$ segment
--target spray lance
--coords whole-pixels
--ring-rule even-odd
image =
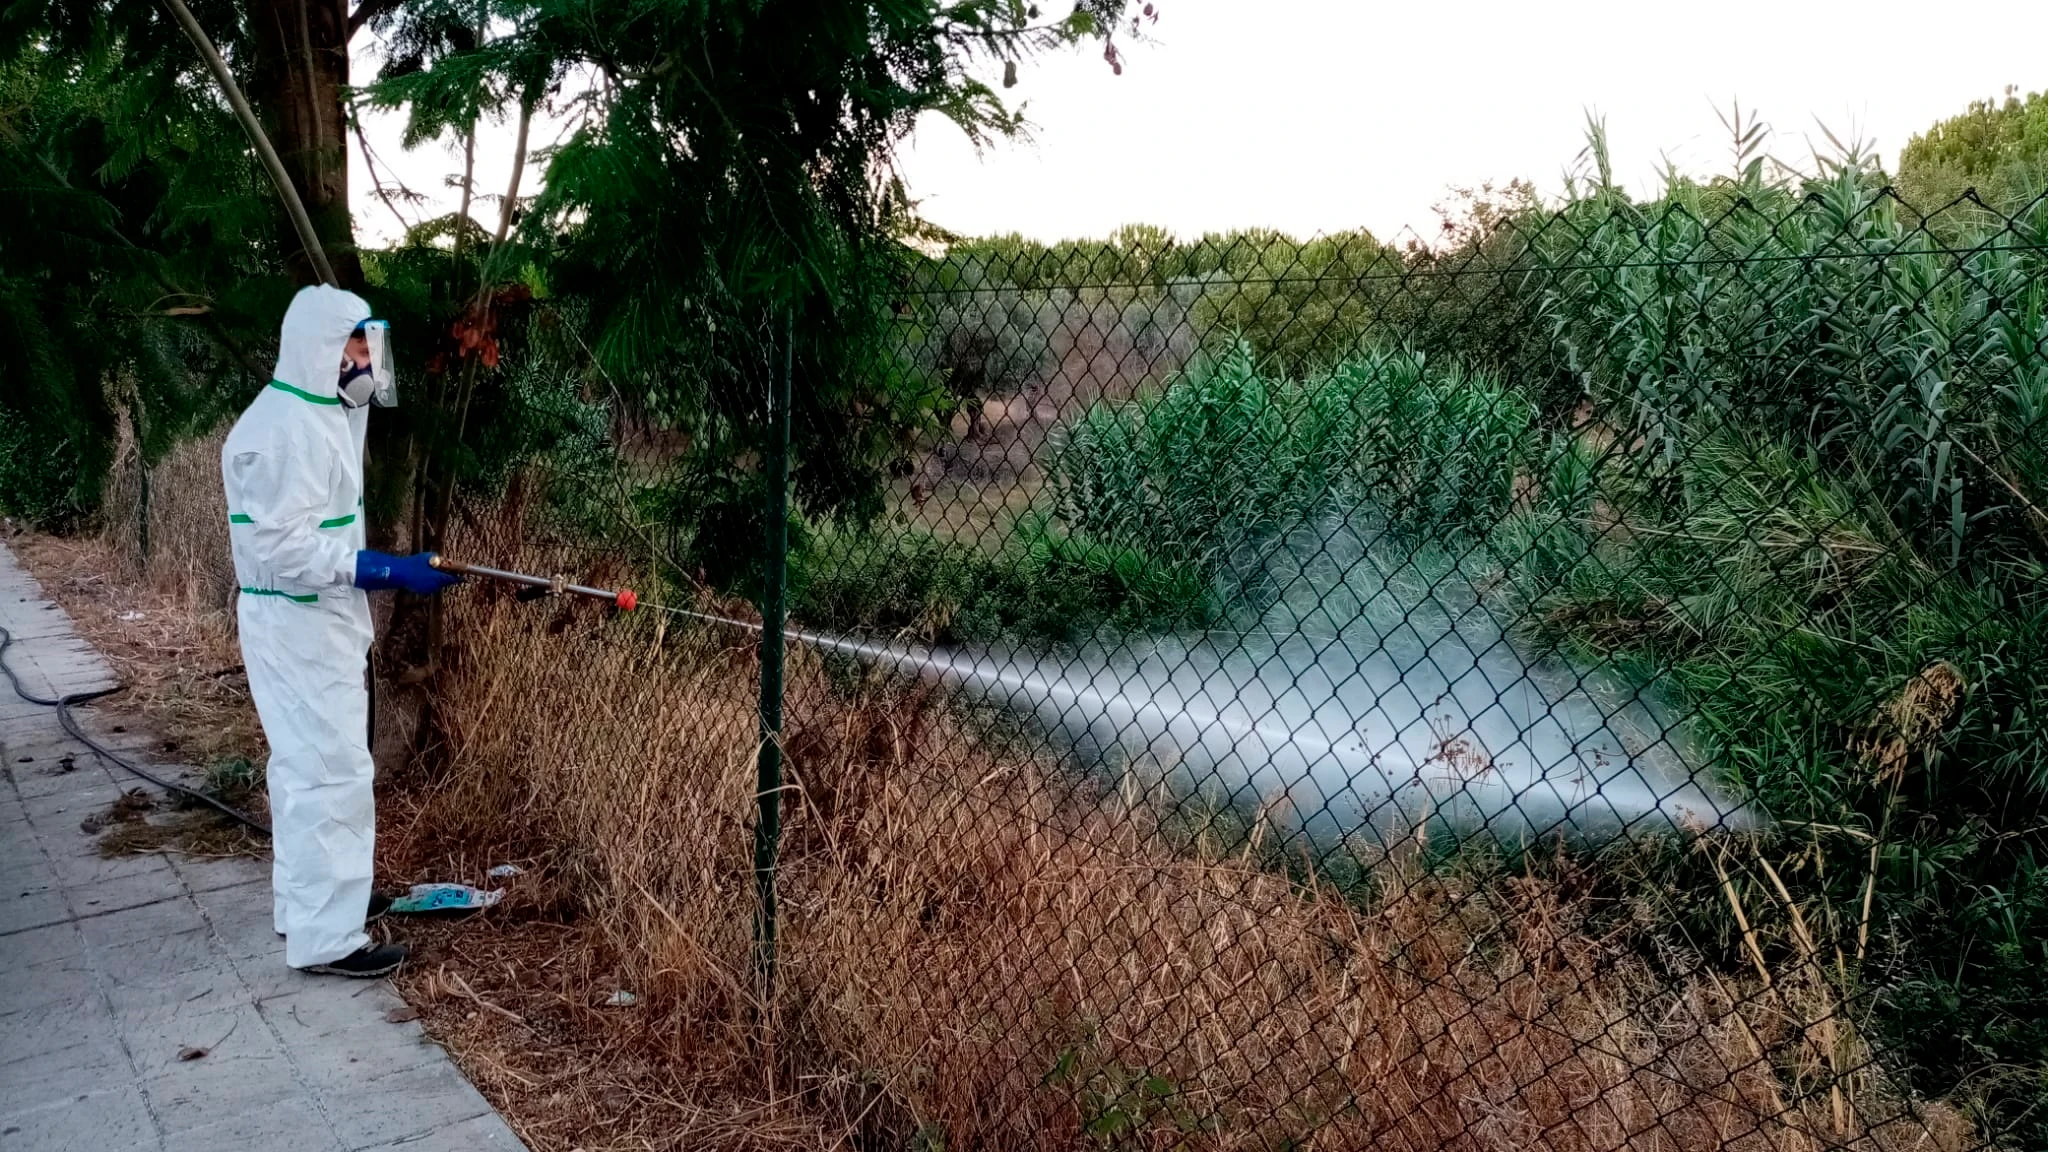
[[[621,612],[642,608],[755,633],[762,631],[762,623],[657,603],[641,603],[636,592],[628,588],[611,590],[570,583],[565,575],[541,576],[467,563],[432,554],[427,562],[435,569],[453,574],[493,579],[522,586],[521,599],[569,594],[610,602]],[[863,642],[851,638],[791,627],[782,630],[785,637],[823,650],[851,655],[909,672],[943,670],[948,662],[943,657],[919,650]]]
[[[678,616],[755,632],[762,629],[761,623],[656,603],[642,603],[634,590],[627,588],[612,590],[571,583],[565,575],[544,576],[501,569],[454,560],[432,553],[427,562],[435,569],[457,575],[493,579],[522,586],[526,591],[519,594],[522,599],[549,596],[574,595],[609,602],[622,612],[630,612],[642,607]],[[834,636],[786,627],[784,636],[830,650],[872,658],[896,656],[893,650]]]
[[[463,562],[432,553],[427,561],[433,568],[456,575],[495,579],[524,587],[520,599],[570,594],[612,603],[619,611],[628,612],[644,607],[678,616],[755,632],[762,631],[761,623],[656,603],[642,604],[634,590],[627,588],[609,590],[569,582],[565,575],[542,576]],[[784,636],[827,650],[902,664],[913,669],[933,663],[929,657],[914,653],[907,655],[894,649],[797,628],[785,628]]]
[[[575,595],[610,602],[621,611],[632,611],[639,605],[636,593],[628,588],[608,590],[568,582],[567,577],[560,574],[546,577],[461,562],[435,554],[429,557],[429,564],[435,569],[457,575],[487,578],[520,585],[546,595]]]

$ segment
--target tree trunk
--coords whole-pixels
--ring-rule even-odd
[[[341,288],[361,292],[365,284],[350,212],[346,147],[348,124],[342,96],[349,79],[349,17],[346,0],[249,0],[247,25],[256,51],[249,71],[248,94],[290,179],[299,194]],[[399,654],[419,647],[417,612],[407,612],[408,605],[380,611],[371,665],[375,706],[371,749],[381,778],[409,761],[412,744],[425,727],[427,701],[421,690],[397,675],[416,660]],[[369,545],[386,549],[402,546],[390,510],[402,504],[412,446],[410,420],[387,412],[371,420],[366,466],[366,526]],[[320,282],[288,219],[279,211],[277,230],[293,278],[302,286]]]
[[[248,21],[256,51],[248,83],[251,101],[263,119],[265,129],[301,199],[341,286],[354,291],[363,287],[363,274],[355,243],[349,202],[346,151],[347,122],[342,98],[349,72],[347,0],[250,0]],[[319,279],[289,223],[280,210],[278,229],[293,277],[301,284],[316,284]]]

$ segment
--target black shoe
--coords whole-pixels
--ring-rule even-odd
[[[344,957],[330,962],[308,966],[301,970],[310,973],[335,975],[356,978],[372,978],[385,976],[398,969],[408,959],[409,951],[404,944],[379,944],[372,943]]]

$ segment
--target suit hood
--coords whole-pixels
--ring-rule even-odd
[[[303,287],[294,297],[283,320],[274,378],[314,396],[329,397],[336,393],[340,365],[350,333],[372,315],[367,302],[355,294],[329,285]]]

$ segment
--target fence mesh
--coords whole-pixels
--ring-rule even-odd
[[[1996,213],[1972,198],[1925,215],[1848,171],[1792,189],[1751,179],[1676,187],[1648,206],[1602,190],[1425,248],[1249,233],[1187,242],[1139,229],[1093,244],[961,243],[921,259],[894,300],[885,355],[845,373],[926,394],[933,420],[907,444],[876,515],[803,516],[793,519],[781,844],[776,1014],[794,1081],[847,1099],[866,1145],[941,1148],[1976,1148],[2048,1141],[2048,881],[2037,862],[2048,845],[2048,346],[2048,205]],[[638,924],[650,971],[741,948],[752,888],[752,640],[726,625],[670,615],[599,650],[622,680],[664,669],[650,703],[585,733],[638,747],[561,749],[566,762],[615,765],[576,786],[633,796],[634,824],[607,807],[563,816]],[[750,594],[762,517],[703,520],[688,439],[614,412],[605,482],[631,521],[612,538],[711,616],[741,611],[697,581]],[[748,560],[723,574],[677,558],[711,535]],[[561,657],[533,660],[519,698],[546,702]]]

